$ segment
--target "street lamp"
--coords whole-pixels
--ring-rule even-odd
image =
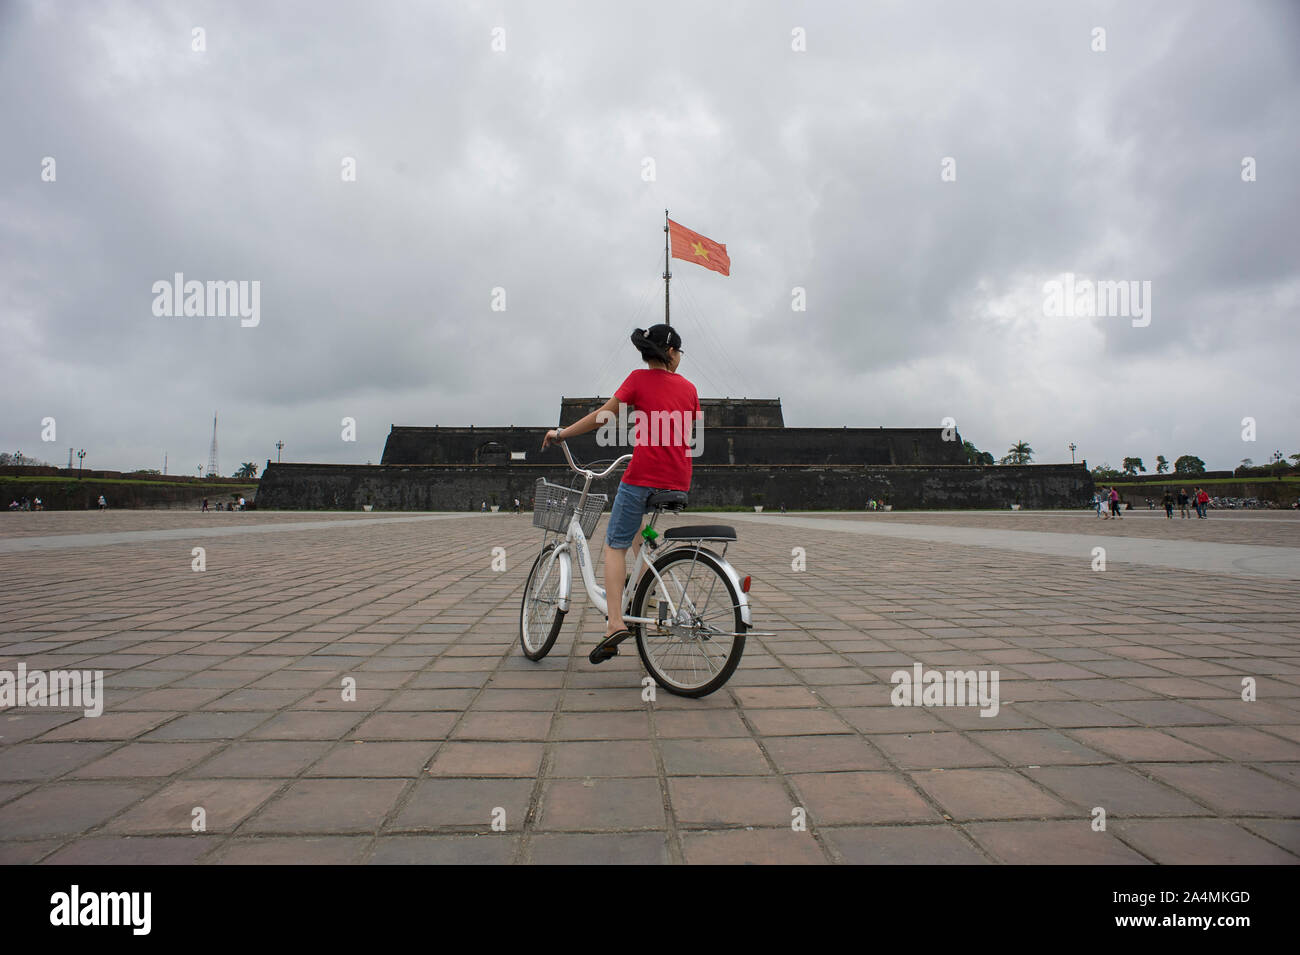
[[[1071,451],[1072,457],[1072,464],[1076,463],[1075,462],[1075,453],[1077,446],[1075,443],[1071,442],[1072,443],[1068,446]]]
[[[77,452],[79,477],[81,476],[81,472],[84,465],[84,458],[86,455],[85,449],[82,449]]]
[[[284,441],[280,440],[276,442],[277,452],[277,463],[280,463],[280,453],[284,446]]]
[[[197,476],[200,478],[202,477],[203,466],[199,465],[196,469]]]

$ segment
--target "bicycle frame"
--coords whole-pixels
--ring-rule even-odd
[[[618,459],[603,472],[598,473],[577,466],[566,444],[559,442],[570,466],[585,478],[582,494],[572,516],[564,542],[555,547],[541,578],[544,583],[558,567],[559,578],[558,609],[565,612],[569,611],[572,583],[572,558],[576,555],[583,585],[589,597],[602,613],[608,615],[607,591],[596,582],[588,541],[579,521],[593,479],[606,476],[632,456],[626,455]],[[645,568],[655,577],[671,616],[676,617],[678,611],[671,594],[647,553],[649,548],[643,539],[622,596],[621,608],[624,612],[630,608],[633,592]],[[747,628],[752,626],[749,604],[738,574],[725,558],[703,548],[699,542],[681,541],[661,550],[659,555],[683,547],[709,554],[718,560],[731,582],[734,592],[738,595],[741,618]],[[623,613],[624,622],[632,624],[656,624],[656,618],[630,616]]]

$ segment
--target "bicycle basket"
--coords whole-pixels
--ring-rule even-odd
[[[563,534],[567,532],[570,521],[582,496],[581,490],[554,484],[539,478],[535,487],[533,526]],[[580,526],[588,539],[592,536],[608,498],[605,494],[588,494],[580,516]]]

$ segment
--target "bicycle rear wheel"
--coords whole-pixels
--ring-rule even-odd
[[[675,616],[666,612],[662,623],[632,625],[641,659],[654,681],[673,694],[689,697],[707,696],[726,683],[740,661],[745,645],[745,629],[738,595],[717,556],[703,549],[684,547],[664,553],[653,565],[663,583],[650,572],[643,574],[631,605],[631,615],[659,619],[660,601],[677,609]]]
[[[523,652],[530,659],[536,661],[546,656],[552,648],[562,627],[566,612],[559,608],[560,571],[558,557],[552,558],[557,545],[552,543],[545,546],[535,561],[526,581],[520,614],[520,635]]]

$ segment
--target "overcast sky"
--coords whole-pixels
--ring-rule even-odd
[[[1300,3],[1040,3],[336,3],[0,3],[0,448],[66,465],[69,446],[87,449],[86,467],[194,471],[207,462],[213,411],[220,411],[220,470],[274,458],[281,438],[286,461],[377,463],[390,425],[554,425],[561,395],[608,395],[639,362],[628,334],[663,319],[663,213],[729,247],[730,277],[674,260],[673,317],[687,352],[680,370],[706,396],[780,397],[788,426],[937,427],[951,415],[963,437],[999,456],[1023,438],[1042,462],[1070,461],[1070,441],[1090,464],[1196,453],[1213,469],[1300,451],[1297,320],[1300,309]],[[1044,283],[1062,277],[1151,283],[1149,319],[1045,315]],[[154,284],[184,278],[260,282],[260,319],[154,315]],[[344,416],[357,419],[356,443],[340,439]],[[1242,442],[1242,418],[1256,419],[1257,441]],[[56,419],[56,441],[41,442],[43,418]],[[791,310],[795,287],[806,290],[806,311]],[[1243,181],[1244,158],[1253,157],[1256,181]]]

